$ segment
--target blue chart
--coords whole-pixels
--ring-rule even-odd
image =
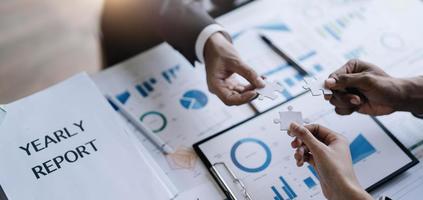
[[[318,33],[324,37],[325,38],[331,38],[337,41],[341,42],[344,31],[354,23],[354,22],[359,21],[365,21],[366,17],[364,15],[364,8],[360,8],[360,9],[355,10],[348,13],[333,20],[332,21],[322,25],[322,27],[317,28]]]
[[[260,172],[264,170],[270,165],[272,156],[270,148],[262,141],[255,138],[243,138],[235,143],[232,147],[230,153],[231,159],[235,166],[241,170],[248,173],[256,173]],[[237,156],[237,151],[239,147],[246,143],[252,143],[256,144],[265,151],[266,157],[262,165],[256,167],[252,167],[246,166],[240,162],[240,160]]]
[[[260,25],[259,25],[255,27],[256,29],[267,30],[274,31],[285,32],[289,32],[291,31],[289,27],[285,24],[280,22],[273,22],[275,23],[269,22],[271,23],[267,23]]]
[[[148,125],[151,130],[155,133],[158,133],[164,130],[167,126],[167,119],[164,114],[161,113],[156,111],[145,112],[140,118],[140,121]]]
[[[294,77],[285,77],[280,81],[283,82],[288,88],[292,88],[295,87],[299,84],[303,84],[303,77],[301,74],[297,73]],[[285,63],[272,69],[262,74],[264,76],[268,77],[281,72],[285,70],[292,68],[289,64]],[[299,57],[298,58],[297,60],[301,62],[307,61],[307,60],[311,59],[317,55],[316,51],[312,50]],[[312,70],[309,70],[309,71],[311,75],[315,75],[323,71],[324,67],[320,64],[317,63],[312,66]],[[286,99],[290,99],[294,96],[286,89],[282,92],[282,94],[285,98]]]
[[[164,79],[170,84],[172,84],[174,80],[178,78],[177,73],[180,69],[180,65],[175,65],[177,66],[174,66],[166,70],[162,71],[162,73],[161,74]]]
[[[285,179],[281,176],[280,175],[279,179],[281,182],[282,186],[280,187],[272,186],[271,189],[274,193],[274,200],[291,200],[297,197],[297,195],[292,188]],[[280,190],[284,192],[285,194],[286,195],[282,195],[282,192],[279,192]],[[286,198],[282,197],[285,196]]]
[[[312,179],[314,178],[308,177],[305,179],[304,178],[304,182],[306,186],[310,189],[315,188],[313,187],[317,186],[317,183]]]
[[[319,178],[318,174],[314,168],[312,167],[314,166],[308,165],[307,167],[312,174],[313,174],[315,178],[319,180]]]
[[[203,108],[207,105],[208,101],[208,99],[207,95],[203,92],[199,90],[189,90],[191,91],[187,91],[180,100],[181,105],[186,109],[191,110],[197,110]]]
[[[142,97],[148,97],[154,90],[154,86],[157,82],[155,78],[151,78],[147,81],[145,81],[140,84],[135,85],[135,89],[137,90]]]
[[[360,134],[351,142],[350,147],[350,148],[353,164],[355,164],[364,159],[377,152],[374,146],[361,134]]]
[[[120,103],[125,104],[127,102],[131,95],[129,92],[130,91],[125,91],[121,93],[116,95],[116,98]]]
[[[360,46],[360,47],[355,48],[348,52],[344,54],[344,58],[348,60],[361,58],[362,57],[367,54],[367,53],[364,47]]]

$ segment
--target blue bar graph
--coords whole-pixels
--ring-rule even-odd
[[[157,83],[156,79],[152,78],[151,78],[147,81],[145,81],[140,84],[135,85],[135,88],[139,93],[142,97],[148,97],[150,93],[151,93],[155,90],[154,89],[153,85]]]
[[[315,187],[316,186],[317,186],[316,182],[310,177],[309,177],[305,179],[304,178],[304,182],[309,189],[311,189]]]
[[[276,23],[269,23],[257,26],[255,27],[258,29],[267,30],[278,31],[289,32],[290,30],[288,26],[286,24],[278,22],[274,22]]]
[[[177,73],[180,69],[180,65],[176,65],[172,67],[163,71],[162,72],[161,74],[164,79],[170,84],[172,84],[174,80],[178,78]]]
[[[277,189],[273,186],[271,188],[273,192],[274,192],[276,196],[273,198],[276,200],[284,200],[284,199]]]
[[[264,76],[270,76],[274,74],[289,68],[291,68],[290,64],[284,63],[262,74]],[[313,50],[313,51],[308,52],[303,55],[299,57],[298,56],[298,61],[302,62],[303,61],[307,60],[313,57],[317,54],[317,52]]]
[[[289,100],[293,98],[292,94],[286,89],[284,89],[282,93],[282,95],[286,98],[284,99]]]
[[[289,78],[285,78],[284,81],[289,87],[291,87],[295,86],[295,83],[291,78],[287,77]]]
[[[309,165],[307,167],[312,174],[319,180],[320,180],[318,174],[314,168],[313,166]]]
[[[296,197],[297,197],[296,193],[294,192],[290,186],[285,180],[282,176],[280,177],[279,177],[282,182],[284,186],[283,187],[284,191],[286,191],[288,196],[289,196],[290,199],[292,199]]]
[[[374,146],[361,134],[360,134],[351,142],[350,146],[350,150],[353,163],[354,164],[355,164],[366,158],[376,152],[376,150]]]
[[[141,85],[136,85],[135,87],[137,91],[141,94],[142,97],[147,97],[148,95],[148,94],[143,88]]]
[[[323,71],[323,67],[319,64],[314,65],[313,67],[316,72],[320,72]]]
[[[116,98],[120,103],[125,104],[127,102],[131,95],[130,95],[129,91],[125,91],[121,93],[116,95]]]
[[[275,196],[274,197],[275,200],[291,200],[296,198],[297,196],[297,195],[292,188],[285,179],[281,176],[279,178],[280,182],[281,180],[282,186],[280,187],[272,186],[271,189],[273,192]],[[277,188],[282,189],[282,190],[285,194],[284,196],[288,197],[286,198],[285,199]]]
[[[298,81],[302,81],[303,80],[303,76],[302,75],[298,73],[298,74],[295,75],[296,80]]]

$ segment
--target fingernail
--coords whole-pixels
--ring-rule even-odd
[[[358,99],[354,98],[350,100],[350,103],[354,105],[359,105],[360,103],[360,101]]]
[[[290,137],[295,137],[295,136],[289,129],[287,132]]]
[[[292,122],[290,125],[290,129],[295,129],[299,127],[299,126],[296,122]]]
[[[258,86],[263,87],[265,87],[266,83],[265,82],[261,77],[257,77],[256,81],[257,81]]]
[[[333,78],[328,78],[327,80],[326,78],[325,84],[326,82],[326,86],[330,88],[335,86],[336,84],[336,80]]]

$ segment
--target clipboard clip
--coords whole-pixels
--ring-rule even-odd
[[[7,113],[4,107],[4,105],[0,105],[0,126],[4,120]]]
[[[210,170],[214,176],[218,181],[219,185],[223,188],[224,191],[231,200],[253,200],[248,192],[246,187],[243,183],[233,172],[226,164],[222,162],[220,162],[213,164],[210,168]],[[224,174],[219,171],[218,167],[223,167],[224,171],[227,173],[226,176],[230,176],[229,177],[231,181],[227,182],[224,177],[225,176]]]

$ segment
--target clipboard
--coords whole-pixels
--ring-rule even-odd
[[[268,114],[286,103],[284,102],[244,121],[205,139],[193,145],[195,151],[205,165],[208,170],[221,189],[230,200],[252,200],[254,195],[248,190],[246,182],[239,178],[233,170],[237,168],[235,167],[230,168],[235,165],[227,162],[214,162],[209,159],[213,157],[202,149],[202,145],[203,145],[216,139],[220,142],[222,141],[218,137],[234,134],[231,131],[251,122],[256,119]],[[371,192],[400,174],[419,163],[416,157],[401,143],[395,137],[383,124],[373,117],[363,116],[370,122],[374,123],[374,126],[378,126],[381,131],[386,134],[387,138],[398,147],[398,151],[409,160],[409,162],[402,164],[391,173],[384,175],[383,178],[379,179],[369,186],[365,187],[367,192]],[[223,148],[227,143],[218,143]],[[301,94],[293,99],[303,96]],[[298,199],[294,197],[293,199]]]

